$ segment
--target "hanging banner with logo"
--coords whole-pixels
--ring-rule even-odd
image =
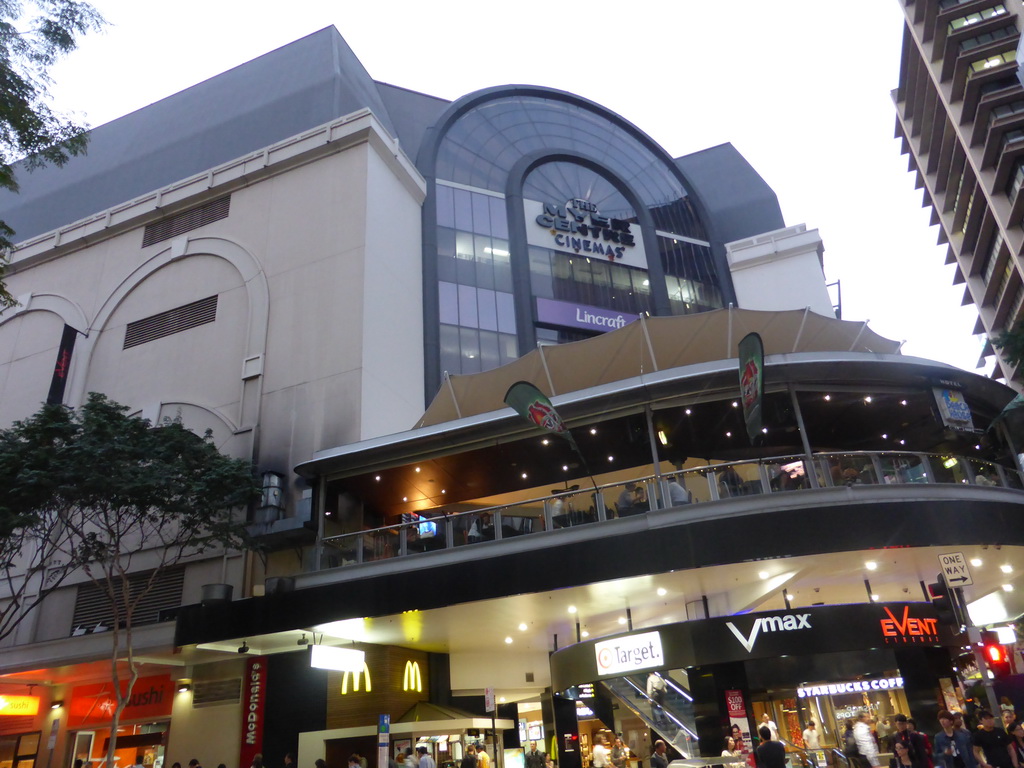
[[[243,767],[251,766],[256,755],[263,753],[262,742],[264,726],[267,678],[267,660],[265,656],[255,656],[247,659],[246,673],[243,682],[243,718],[239,765]]]
[[[753,446],[762,438],[762,404],[764,388],[763,375],[763,343],[759,334],[752,332],[743,338],[738,344],[740,390],[743,414],[749,439]]]
[[[974,433],[974,428],[971,410],[960,391],[955,389],[935,387],[933,391],[937,405],[945,426],[957,431]]]

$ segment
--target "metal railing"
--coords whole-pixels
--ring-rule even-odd
[[[682,507],[740,497],[795,492],[807,489],[863,485],[962,484],[1024,490],[1024,478],[1014,469],[970,457],[916,452],[890,451],[886,452],[840,452],[774,457],[716,464],[659,475],[646,475],[627,481],[582,490],[574,486],[565,491],[503,505],[479,507],[457,512],[426,513],[419,520],[323,538],[325,549],[321,567],[332,567],[394,558],[597,523],[617,518],[644,514],[652,510]]]

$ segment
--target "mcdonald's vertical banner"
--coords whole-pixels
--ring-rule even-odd
[[[762,338],[756,333],[749,333],[738,344],[739,370],[739,379],[743,414],[749,439],[752,445],[756,445],[762,438],[762,404],[764,388],[763,373],[764,366],[763,359],[764,355]]]
[[[380,714],[378,724],[378,768],[388,768],[389,764],[389,746],[390,714]]]
[[[243,718],[239,765],[244,768],[252,765],[255,756],[263,752],[262,743],[264,726],[267,678],[267,661],[265,656],[255,656],[247,659],[246,673],[243,683]]]

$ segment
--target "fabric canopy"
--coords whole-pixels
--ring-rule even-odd
[[[865,322],[844,321],[805,310],[761,311],[732,308],[682,316],[645,317],[618,330],[578,342],[541,347],[504,366],[481,373],[448,377],[416,426],[428,426],[505,408],[502,398],[511,384],[521,380],[532,382],[549,397],[631,378],[647,373],[737,357],[737,342],[752,331],[761,334],[766,356],[807,352],[857,352],[883,354],[897,354],[901,344],[874,333]]]

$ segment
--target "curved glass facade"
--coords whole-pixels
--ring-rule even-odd
[[[428,260],[436,259],[437,279],[439,371],[457,374],[477,372],[505,364],[538,343],[559,343],[602,333],[636,320],[641,314],[684,314],[723,307],[722,288],[705,228],[677,169],[646,137],[610,113],[558,92],[548,94],[494,93],[454,116],[437,143],[432,189],[436,204],[436,253],[425,253]]]

